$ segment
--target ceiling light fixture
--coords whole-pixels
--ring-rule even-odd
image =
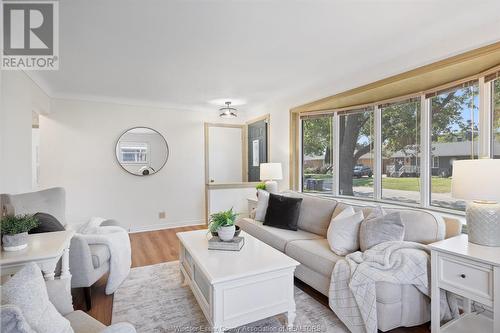
[[[237,116],[236,111],[237,113],[237,109],[233,107],[229,106],[231,105],[231,102],[230,101],[226,101],[225,104],[226,106],[219,109],[221,118],[236,118]]]

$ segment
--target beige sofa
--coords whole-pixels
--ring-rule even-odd
[[[265,226],[251,217],[238,220],[237,224],[243,230],[288,255],[301,263],[295,271],[295,276],[328,297],[331,274],[335,264],[341,257],[331,251],[326,238],[327,231],[331,218],[341,212],[348,204],[332,199],[288,191],[282,193],[285,195],[303,198],[298,224],[299,231],[286,230]],[[383,331],[387,331],[397,327],[404,326],[408,327],[422,324],[430,320],[430,299],[411,285],[401,286],[383,282],[376,285],[377,301],[378,328]],[[405,227],[405,240],[427,244],[461,233],[461,223],[456,220],[449,220],[445,221],[439,216],[431,212],[420,209],[385,207],[386,212],[399,211]],[[349,204],[356,210],[362,209],[367,216],[375,204]]]

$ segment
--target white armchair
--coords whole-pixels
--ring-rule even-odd
[[[84,292],[87,310],[91,309],[91,298],[90,287],[98,280],[109,271],[110,252],[106,245],[98,244],[89,245],[84,238],[77,234],[72,238],[69,253],[69,261],[70,271],[72,275],[71,288],[84,288]],[[48,213],[56,218],[67,229],[72,227],[66,223],[66,196],[64,188],[56,187],[34,192],[11,195],[12,194],[1,194],[0,198],[2,210],[2,214],[8,214],[12,215],[21,214],[33,214],[39,212]],[[107,220],[102,225],[118,225],[114,220]]]

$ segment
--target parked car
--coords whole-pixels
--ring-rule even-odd
[[[371,177],[372,177],[373,173],[372,169],[368,166],[363,165],[361,164],[357,164],[353,169],[353,176],[357,178],[360,178],[364,176]]]

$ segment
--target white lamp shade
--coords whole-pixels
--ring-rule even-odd
[[[453,162],[452,185],[452,197],[465,200],[490,201],[500,202],[500,160],[496,159],[478,159],[476,160],[458,160]]]
[[[261,164],[260,165],[260,178],[262,181],[269,180],[281,180],[282,178],[282,170],[281,163],[263,163]]]

